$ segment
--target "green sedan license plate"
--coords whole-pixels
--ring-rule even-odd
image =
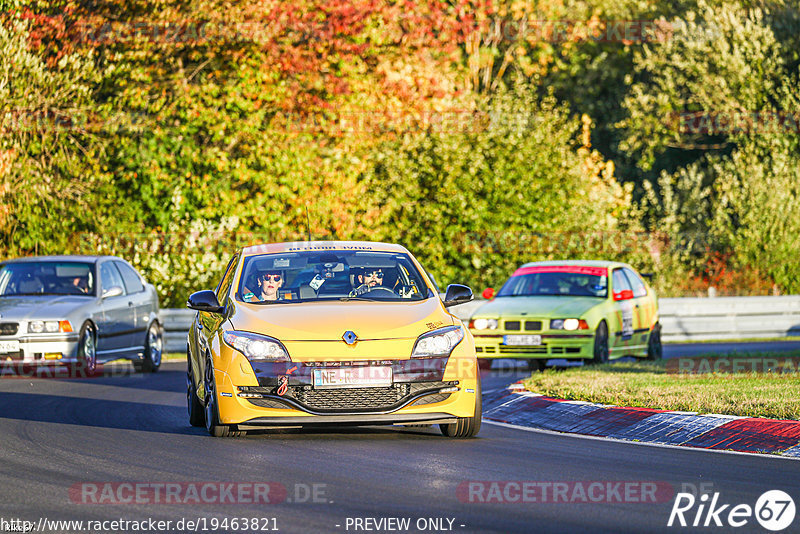
[[[517,346],[522,345],[526,346],[541,345],[542,341],[541,335],[504,335],[503,338],[503,345],[512,345]]]

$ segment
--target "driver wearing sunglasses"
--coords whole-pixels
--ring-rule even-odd
[[[363,268],[355,278],[355,287],[350,294],[351,297],[361,295],[368,292],[377,287],[382,287],[384,280],[384,273],[382,268]]]
[[[284,277],[281,271],[266,271],[258,274],[256,278],[257,288],[252,292],[246,292],[243,299],[248,302],[255,301],[274,301],[279,300],[279,289],[284,285]]]
[[[359,283],[364,284],[371,288],[383,284],[384,274],[382,269],[364,269],[363,274],[359,276]]]

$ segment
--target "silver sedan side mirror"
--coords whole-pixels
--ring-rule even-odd
[[[119,286],[113,286],[103,291],[102,296],[103,299],[123,295],[123,289]]]

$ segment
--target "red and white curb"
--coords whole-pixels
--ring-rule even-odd
[[[490,421],[553,431],[634,441],[717,450],[730,450],[740,452],[774,454],[800,459],[800,421],[738,417],[734,416],[611,406],[552,398],[526,391],[521,383],[514,383],[506,389],[488,394],[482,418]]]

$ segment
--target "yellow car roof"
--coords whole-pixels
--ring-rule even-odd
[[[247,256],[263,254],[308,251],[345,251],[356,250],[397,253],[410,253],[405,247],[396,244],[365,241],[301,241],[299,242],[273,243],[249,246],[242,249],[243,256]]]

